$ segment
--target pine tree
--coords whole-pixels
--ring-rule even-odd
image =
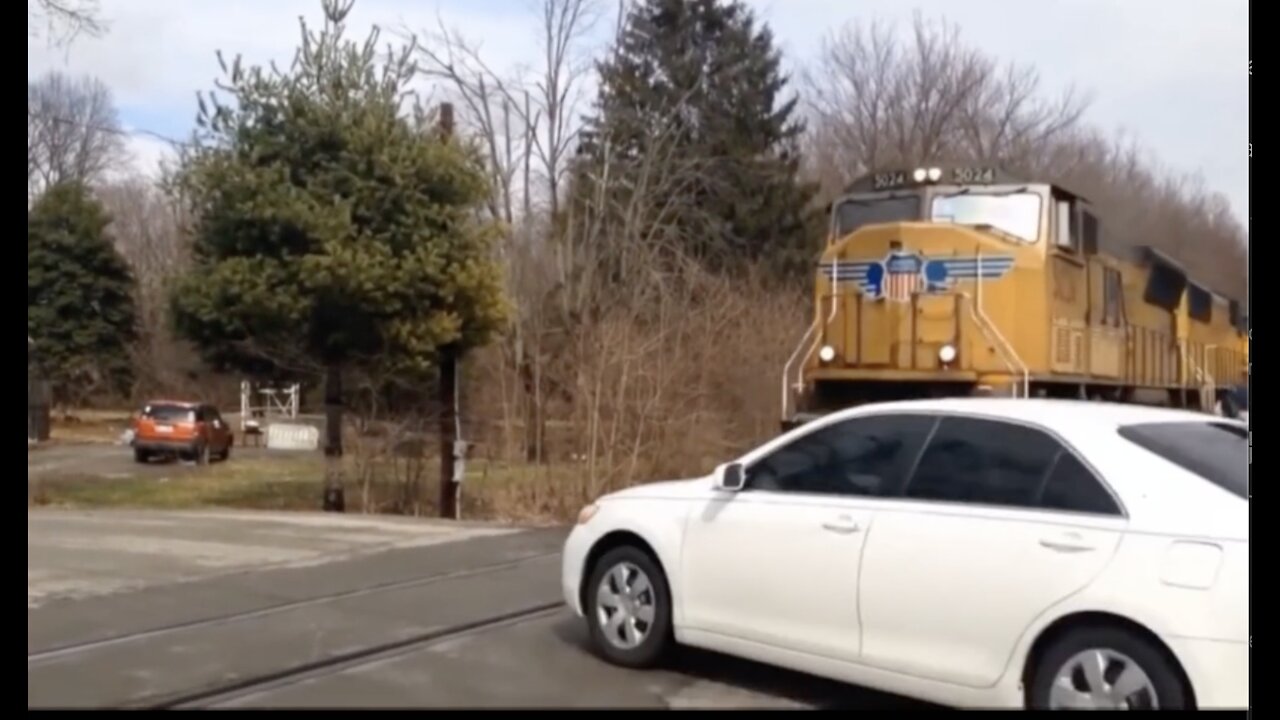
[[[136,336],[133,276],[106,232],[111,220],[101,204],[91,194],[88,188],[78,183],[63,183],[49,188],[37,201],[28,215],[28,336],[35,340],[37,362],[43,375],[50,381],[57,402],[74,404],[82,401],[87,394],[98,391],[127,392],[133,377],[129,348]]]
[[[202,102],[200,124],[207,134],[199,148],[185,159],[179,187],[195,210],[195,268],[174,290],[174,312],[179,331],[201,348],[208,361],[248,373],[323,368],[329,412],[326,450],[333,459],[341,455],[342,378],[351,367],[426,380],[443,349],[453,355],[487,342],[506,317],[500,275],[490,251],[496,228],[477,219],[487,193],[487,177],[475,151],[440,135],[422,111],[405,114],[404,101],[415,72],[408,50],[380,65],[376,29],[364,44],[344,41],[344,22],[352,3],[324,0],[325,28],[311,33],[303,22],[303,43],[289,72],[230,66],[225,87],[234,102]],[[340,490],[340,463],[331,462],[326,498]]]
[[[768,260],[784,271],[810,261],[820,244],[807,225],[807,207],[816,189],[800,182],[798,138],[804,126],[794,117],[797,99],[784,97],[787,82],[768,27],[758,27],[753,15],[741,2],[721,0],[645,0],[631,9],[612,57],[599,64],[601,86],[596,115],[588,121],[591,155],[598,164],[606,147],[613,167],[622,167],[647,153],[657,131],[676,145],[671,157],[679,158],[689,176],[686,195],[674,220],[686,251],[714,267],[722,268],[746,260]]]

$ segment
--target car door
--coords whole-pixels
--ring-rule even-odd
[[[877,498],[897,495],[935,420],[927,417],[885,416],[854,418],[817,428],[757,459],[745,461],[745,484],[741,492],[720,494],[694,510],[688,521],[682,557],[681,580],[684,624],[690,628],[810,654],[843,659],[856,658],[861,645],[857,598],[859,562]]]
[[[1114,553],[1126,523],[1119,503],[1080,457],[1055,436],[1040,428],[1006,421],[959,416],[943,416],[925,448],[901,498],[879,510],[863,556],[860,604],[863,627],[863,662],[881,668],[972,687],[990,687],[1003,675],[1019,638],[1040,614],[1088,585],[1102,571]]]

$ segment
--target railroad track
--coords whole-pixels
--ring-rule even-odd
[[[436,643],[472,633],[495,628],[547,615],[562,608],[564,602],[558,601],[537,604],[511,612],[422,634],[394,642],[381,644],[233,682],[213,686],[200,690],[138,700],[121,705],[119,709],[159,710],[213,708],[246,697],[332,674],[384,661],[406,653],[427,648]]]
[[[563,601],[556,593],[541,597],[531,597],[528,605],[424,630],[411,636],[381,642],[373,641],[355,648],[225,681],[213,681],[195,686],[130,697],[122,702],[110,703],[110,707],[133,709],[175,709],[195,706],[208,707],[310,679],[373,663],[428,647],[436,643],[464,635],[540,617],[563,608]],[[67,644],[28,654],[28,673],[73,664],[100,651],[149,641],[180,642],[184,634],[220,627],[232,628],[241,623],[361,598],[403,592],[443,583],[498,574],[558,556],[559,552],[542,552],[515,559],[467,569],[443,572],[284,602],[239,612],[225,614],[84,642]]]

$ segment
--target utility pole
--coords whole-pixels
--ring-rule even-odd
[[[458,347],[450,345],[441,348],[439,352],[439,393],[440,413],[439,417],[440,453],[441,462],[439,507],[440,517],[448,519],[459,519],[458,499],[459,479],[456,472],[456,463],[461,460],[458,408]],[[451,142],[454,132],[454,121],[453,106],[447,102],[440,106],[440,132],[445,142]]]

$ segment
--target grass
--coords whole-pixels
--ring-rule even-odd
[[[107,477],[71,474],[43,477],[29,484],[29,506],[75,508],[156,509],[170,510],[215,508],[288,511],[320,511],[325,459],[316,452],[255,457],[235,456],[229,461],[200,468],[177,466],[170,474],[153,465],[127,477]],[[579,466],[551,466],[537,467],[481,462],[471,463],[460,495],[464,519],[556,523],[572,517],[586,500],[584,477]],[[380,463],[368,495],[369,507],[364,507],[365,493],[352,458],[347,467],[346,500],[348,513],[436,514],[438,462],[430,459],[420,468],[421,483],[410,491],[399,479],[404,473]]]
[[[263,458],[239,458],[197,469],[180,468],[169,476],[146,473],[124,478],[62,476],[39,480],[31,491],[30,505],[82,508],[172,509],[223,508],[270,510],[316,510],[320,503],[323,462],[319,455],[303,455]]]
[[[51,419],[50,440],[55,442],[107,444],[116,442],[129,426],[130,415],[128,411],[108,411],[82,410],[73,412],[70,419],[64,418],[55,413]]]
[[[168,509],[224,508],[293,511],[315,511],[321,509],[324,460],[320,453],[274,454],[263,456],[233,455],[230,462],[213,464],[205,468],[175,467],[170,474],[158,467],[139,468],[127,477],[69,472],[29,482],[29,505],[77,508]],[[465,519],[548,523],[569,520],[600,490],[589,483],[584,466],[578,464],[536,465],[470,460],[460,498]],[[437,511],[439,463],[427,445],[428,457],[406,460],[393,458],[384,448],[372,446],[362,463],[359,442],[353,442],[345,464],[347,512],[435,515]],[[76,410],[69,419],[54,415],[50,444],[114,444],[129,425],[130,413],[125,410]]]

